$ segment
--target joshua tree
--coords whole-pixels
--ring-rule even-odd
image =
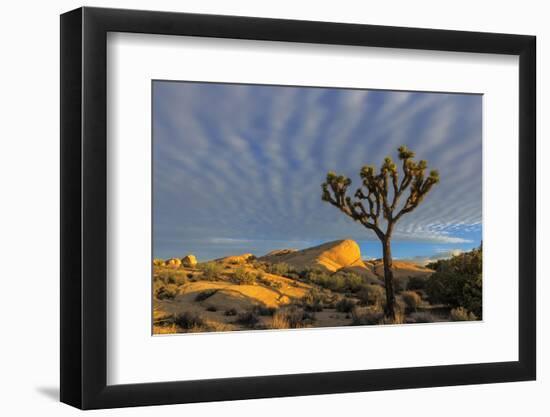
[[[385,315],[395,321],[395,299],[393,281],[391,246],[391,238],[396,223],[400,220],[402,216],[413,211],[435,184],[439,182],[439,173],[435,170],[430,171],[429,176],[425,177],[427,163],[424,159],[417,162],[413,160],[415,154],[404,145],[398,148],[398,155],[402,163],[403,178],[399,181],[398,167],[389,156],[385,158],[378,174],[374,166],[366,165],[360,170],[361,185],[356,191],[353,198],[346,195],[352,181],[347,177],[331,172],[327,173],[326,181],[322,185],[322,199],[341,210],[342,212],[368,229],[373,230],[381,242],[383,251],[384,277],[386,293],[386,302]],[[399,204],[400,197],[409,188],[409,194],[404,204]],[[382,214],[385,225],[379,223],[380,214]]]

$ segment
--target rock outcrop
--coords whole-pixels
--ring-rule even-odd
[[[246,253],[244,254],[232,256],[228,256],[223,258],[216,259],[217,262],[225,263],[235,265],[244,264],[246,263],[253,258],[254,258],[254,255],[250,253]]]
[[[299,270],[310,268],[318,268],[325,269],[330,272],[343,271],[351,271],[370,279],[374,280],[378,279],[373,270],[363,262],[359,245],[353,240],[346,239],[327,243],[307,249],[297,251],[288,249],[284,250],[273,251],[258,259],[262,261],[270,263],[286,263]]]
[[[191,268],[196,266],[198,262],[195,256],[191,254],[189,254],[187,255],[181,259],[181,262],[182,266],[187,267],[191,267]]]
[[[177,267],[181,266],[182,263],[180,259],[176,258],[171,258],[167,260],[166,259],[165,264],[166,266]]]

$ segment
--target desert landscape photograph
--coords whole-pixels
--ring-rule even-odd
[[[462,322],[482,321],[482,95],[473,94],[154,80],[152,84],[153,219],[152,266],[152,334],[157,335],[193,333]]]

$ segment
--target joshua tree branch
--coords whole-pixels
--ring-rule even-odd
[[[402,145],[398,150],[399,159],[402,160],[403,177],[400,183],[397,167],[390,157],[386,157],[377,175],[375,166],[364,166],[360,172],[362,186],[357,189],[354,195],[355,200],[346,195],[351,182],[349,178],[329,172],[322,186],[322,199],[336,207],[350,218],[361,223],[364,227],[374,231],[383,244],[384,278],[386,293],[386,315],[395,319],[395,298],[394,294],[391,249],[390,242],[394,227],[398,220],[404,215],[414,210],[420,203],[424,197],[439,180],[439,175],[437,171],[431,171],[429,177],[425,179],[425,171],[427,167],[427,162],[422,160],[414,162],[414,153]],[[410,191],[408,198],[399,212],[394,215],[400,198],[407,187]],[[386,233],[382,231],[378,225],[381,210],[387,222]],[[391,205],[389,203],[389,179],[393,190]],[[368,210],[363,203],[365,199],[368,204]]]

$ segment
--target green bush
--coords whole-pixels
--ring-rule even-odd
[[[373,284],[365,284],[362,288],[356,295],[360,300],[361,304],[369,306],[380,306],[384,304],[385,300],[385,292],[384,288],[379,285]]]
[[[462,307],[471,312],[480,319],[482,315],[482,249],[480,248],[464,253],[447,260],[441,260],[430,265],[437,270],[426,282],[426,291],[431,303],[441,303],[449,305],[454,308]]]
[[[426,281],[427,279],[423,277],[410,277],[407,284],[406,289],[411,291],[420,290],[424,290],[426,287]]]
[[[205,262],[207,263],[202,263],[197,266],[199,270],[203,271],[202,280],[213,281],[219,279],[223,269],[222,265],[216,262]]]
[[[303,280],[307,282],[312,283],[335,292],[345,293],[347,292],[354,293],[360,290],[364,284],[364,280],[358,275],[352,272],[341,272],[331,273],[319,268],[310,268],[301,272],[300,277]]]
[[[268,264],[267,266],[267,270],[266,272],[276,275],[285,276],[290,272],[294,272],[291,267],[290,265],[281,262],[281,263]]]
[[[352,272],[338,272],[331,277],[341,278],[343,280],[341,285],[344,291],[348,292],[355,293],[361,290],[364,284],[364,280],[357,274]]]

